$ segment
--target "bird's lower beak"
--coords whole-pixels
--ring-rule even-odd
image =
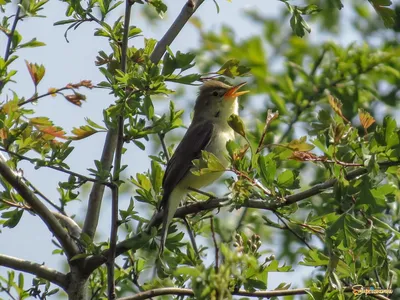
[[[228,89],[224,95],[224,98],[227,99],[233,99],[237,98],[237,97],[247,93],[250,91],[238,91],[240,88],[246,84],[246,82],[242,82],[244,83],[241,83]]]

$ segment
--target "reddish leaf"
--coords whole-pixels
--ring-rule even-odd
[[[6,128],[1,128],[0,131],[0,138],[1,140],[5,140],[8,136],[8,132],[7,132]]]
[[[34,84],[36,86],[38,85],[44,76],[45,74],[45,67],[42,65],[41,65],[30,63],[29,62],[25,60],[25,62],[31,77]]]
[[[65,133],[62,129],[62,128],[55,126],[50,126],[46,127],[42,126],[37,126],[38,130],[46,134],[52,135],[51,136],[59,138],[66,139]]]
[[[363,127],[365,131],[375,122],[375,119],[366,111],[362,109],[360,109],[358,110],[360,122]]]
[[[342,104],[340,100],[336,98],[331,95],[328,95],[328,97],[329,103],[332,108],[335,112],[337,114],[341,117],[344,121],[349,122],[345,117],[342,112],[341,107],[342,109]]]
[[[74,128],[72,131],[72,133],[76,136],[71,136],[67,138],[73,140],[78,140],[83,139],[92,135],[100,131],[98,131],[90,126],[86,125],[78,128]]]
[[[66,95],[64,96],[66,100],[67,100],[73,104],[80,107],[82,104],[82,100],[85,100],[86,98],[85,96],[79,93],[77,93],[70,95]]]

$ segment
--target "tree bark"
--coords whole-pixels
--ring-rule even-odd
[[[80,270],[75,266],[71,266],[71,271],[68,275],[68,284],[66,289],[64,290],[67,292],[69,300],[87,300],[89,299],[88,286],[88,278],[83,276],[82,275]]]

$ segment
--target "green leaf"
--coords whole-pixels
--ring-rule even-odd
[[[14,228],[19,222],[23,214],[24,210],[20,209],[14,209],[16,210],[9,211],[2,213],[1,218],[6,219],[8,219],[3,223],[3,227],[5,227]]]
[[[258,162],[257,166],[258,172],[262,179],[264,184],[268,186],[272,185],[274,180],[277,168],[277,166],[276,161],[272,159],[273,155],[269,154],[271,155],[264,156],[260,155],[258,158]]]
[[[232,78],[234,78],[238,76],[242,76],[248,73],[251,69],[251,68],[241,65],[240,64],[239,60],[233,59],[232,59],[224,63],[224,65],[215,73]]]
[[[221,163],[219,159],[212,153],[202,150],[202,158],[193,160],[193,163],[195,167],[195,169],[190,171],[195,175],[198,176],[214,172],[222,172],[226,170],[225,166]]]
[[[287,144],[283,144],[287,147],[292,150],[297,151],[305,152],[310,151],[315,147],[314,145],[307,143],[306,142],[307,138],[308,137],[304,136],[299,139],[295,139],[291,141]]]
[[[238,115],[234,114],[233,114],[229,117],[228,122],[229,126],[237,133],[246,138],[246,134],[244,124],[240,117]]]
[[[296,179],[294,174],[291,170],[287,170],[282,173],[278,175],[277,182],[278,186],[284,188],[288,188],[292,187]]]
[[[163,18],[167,10],[167,5],[164,4],[162,0],[152,0],[150,1],[146,1],[149,5],[153,6],[160,17],[161,18]]]
[[[201,79],[201,74],[191,74],[189,75],[183,76],[179,76],[173,77],[171,76],[166,79],[168,81],[175,82],[183,84],[192,84],[192,83]]]

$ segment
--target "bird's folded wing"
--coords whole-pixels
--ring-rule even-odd
[[[184,177],[189,171],[192,166],[193,166],[192,161],[200,157],[202,149],[203,151],[209,143],[211,139],[214,128],[213,124],[210,122],[204,121],[206,122],[197,122],[191,125],[180,143],[174,153],[167,165],[163,180],[163,184],[164,194],[159,207],[163,207],[169,196],[169,195],[176,186]]]

